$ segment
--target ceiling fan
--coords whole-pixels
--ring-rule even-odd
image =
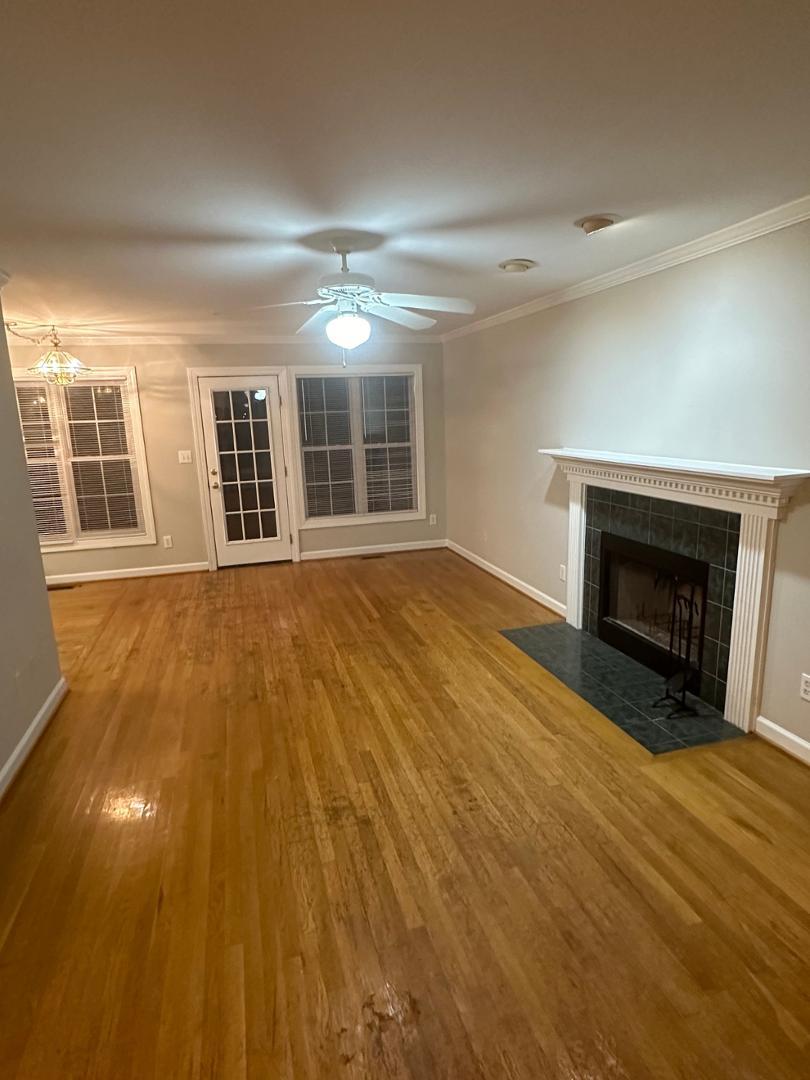
[[[413,330],[426,329],[436,324],[436,320],[413,310],[472,314],[476,306],[467,299],[403,293],[379,292],[371,276],[350,271],[348,264],[349,248],[334,243],[333,250],[341,259],[340,272],[321,277],[317,290],[317,298],[276,304],[263,305],[252,310],[265,310],[273,308],[293,306],[318,306],[317,310],[296,330],[297,334],[325,327],[326,336],[334,344],[349,351],[369,340],[372,324],[362,315],[371,315]]]

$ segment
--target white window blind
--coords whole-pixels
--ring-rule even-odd
[[[58,456],[58,443],[45,386],[17,384],[15,388],[25,451],[28,474],[38,534],[45,541],[66,540],[70,536],[61,461]]]
[[[367,512],[372,513],[413,510],[416,496],[413,468],[411,390],[408,376],[371,376],[361,378],[367,505]]]
[[[300,425],[307,517],[330,516],[356,513],[355,483],[350,394],[350,379],[325,377],[298,379]]]
[[[413,376],[406,375],[298,377],[298,406],[306,516],[310,518],[414,511],[417,507],[414,425]]]
[[[153,541],[151,514],[146,512],[145,493],[148,489],[133,376],[123,376],[87,379],[67,386],[55,386],[28,379],[16,380],[15,387],[38,532],[42,544],[87,545]]]

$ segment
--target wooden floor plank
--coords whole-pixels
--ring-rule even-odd
[[[754,737],[654,758],[500,635],[500,629],[555,620],[553,614],[446,551],[89,584],[51,593],[53,616],[71,692],[0,807],[0,1075],[11,1080],[197,1080],[397,1080],[603,1080],[789,1080],[806,1076],[810,1050],[810,771]]]

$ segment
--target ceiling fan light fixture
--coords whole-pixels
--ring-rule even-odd
[[[574,225],[582,230],[586,236],[590,236],[617,223],[621,218],[616,214],[592,214],[577,220]]]
[[[531,259],[525,258],[512,258],[503,261],[498,264],[498,268],[506,273],[525,273],[537,266],[537,262]]]
[[[343,313],[328,321],[325,330],[327,338],[334,344],[342,349],[351,350],[367,342],[371,334],[371,326],[368,320],[354,313]]]

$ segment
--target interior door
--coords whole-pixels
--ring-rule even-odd
[[[218,565],[223,566],[291,559],[291,540],[282,437],[278,376],[242,377],[200,377],[198,383],[204,438],[207,479]]]

